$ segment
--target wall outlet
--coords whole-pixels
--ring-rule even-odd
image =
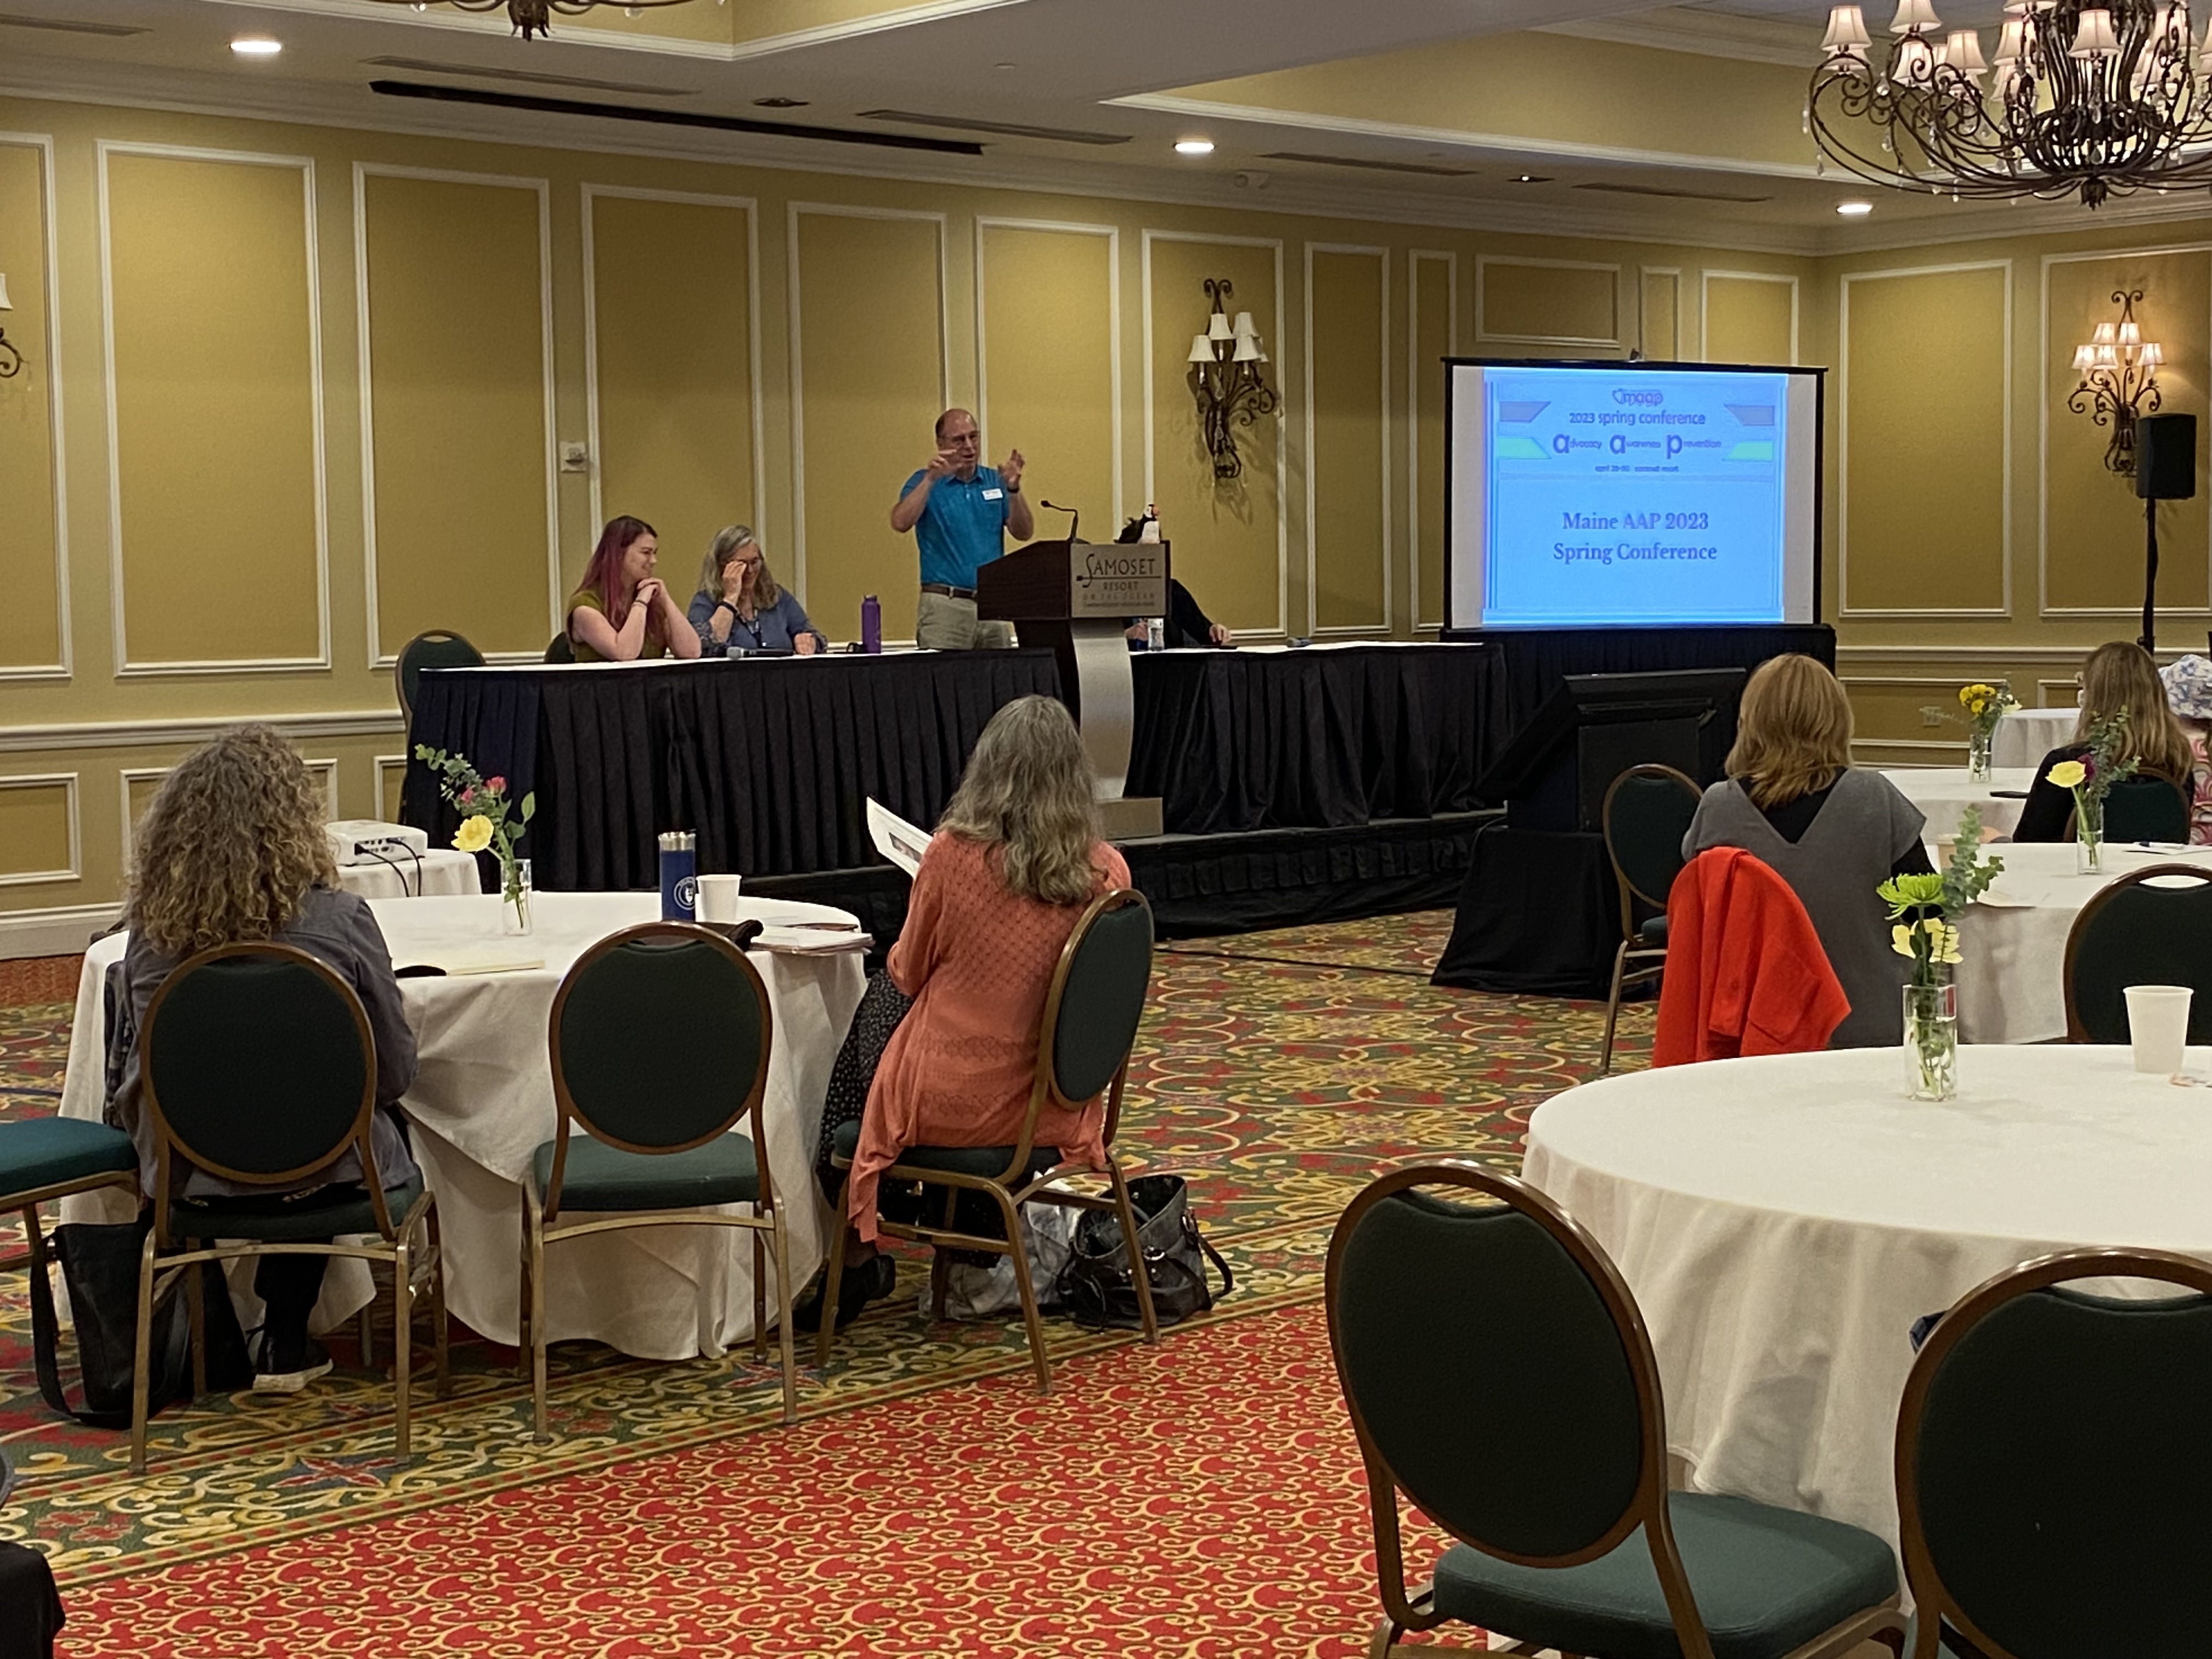
[[[588,447],[583,442],[562,442],[559,447],[559,466],[562,472],[576,473],[588,472],[591,464]]]

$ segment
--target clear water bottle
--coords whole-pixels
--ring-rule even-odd
[[[1160,651],[1166,647],[1165,630],[1164,618],[1154,617],[1146,618],[1146,647],[1149,651]]]
[[[862,652],[868,653],[879,653],[882,649],[881,612],[878,597],[872,593],[864,596],[861,605],[860,623],[860,642]]]

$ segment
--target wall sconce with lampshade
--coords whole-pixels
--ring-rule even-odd
[[[1232,319],[1224,307],[1233,296],[1232,284],[1227,278],[1208,278],[1202,285],[1212,306],[1206,331],[1194,336],[1188,357],[1189,381],[1216,479],[1224,481],[1239,477],[1243,469],[1231,425],[1254,426],[1261,416],[1275,413],[1280,404],[1279,394],[1266,384],[1261,369],[1267,362],[1251,312],[1238,311]]]
[[[0,328],[0,379],[14,378],[21,368],[22,360],[15,347],[6,337],[4,328]],[[8,313],[13,308],[8,295],[5,274],[0,272],[0,313]]]
[[[2136,422],[2140,416],[2156,412],[2161,403],[2156,376],[2164,358],[2160,344],[2143,340],[2131,307],[2144,297],[2143,290],[2114,290],[2110,300],[2121,307],[2119,319],[2095,324],[2091,341],[2076,348],[2071,365],[2081,379],[2069,397],[2068,408],[2079,414],[2087,414],[2098,426],[2111,425],[2112,431],[2104,465],[2116,474],[2132,477],[2136,471]]]

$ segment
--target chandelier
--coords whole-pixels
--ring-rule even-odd
[[[2077,414],[2088,414],[2095,424],[2113,428],[2104,464],[2114,473],[2132,476],[2136,470],[2136,422],[2140,416],[2156,412],[2161,401],[2156,375],[2164,358],[2159,343],[2142,340],[2132,305],[2144,297],[2142,289],[2113,291],[2111,298],[2121,309],[2118,319],[2095,324],[2091,341],[2076,348],[2072,365],[2081,379],[2069,396],[2068,407]]]
[[[2114,193],[2212,185],[2212,27],[2202,42],[2193,39],[2188,4],[2126,0],[2087,6],[2075,0],[2008,0],[1993,56],[1985,60],[1979,33],[1962,27],[1944,34],[1930,0],[1899,0],[1889,31],[1893,40],[1877,64],[1860,4],[1834,4],[1807,104],[1807,124],[1821,155],[1869,182],[1909,191],[1958,198],[2058,199],[2075,193],[2092,210]]]
[[[1267,362],[1251,312],[1238,311],[1232,322],[1224,306],[1234,295],[1228,278],[1208,278],[1202,287],[1212,306],[1206,331],[1194,336],[1186,361],[1190,364],[1188,380],[1215,477],[1222,482],[1239,477],[1243,469],[1231,425],[1255,426],[1260,417],[1274,413],[1280,404],[1278,393],[1267,385],[1261,369]]]
[[[577,16],[603,6],[620,6],[627,16],[636,17],[643,9],[688,3],[689,0],[436,0],[437,3],[450,4],[461,10],[483,13],[504,9],[515,32],[526,40],[550,33],[552,13]],[[418,13],[428,10],[432,0],[383,0],[383,3],[404,3]]]

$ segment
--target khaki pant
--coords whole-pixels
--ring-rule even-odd
[[[917,646],[927,649],[959,650],[986,648],[1012,648],[1016,643],[1012,624],[1004,622],[979,622],[975,601],[924,591],[919,594],[915,635]]]

